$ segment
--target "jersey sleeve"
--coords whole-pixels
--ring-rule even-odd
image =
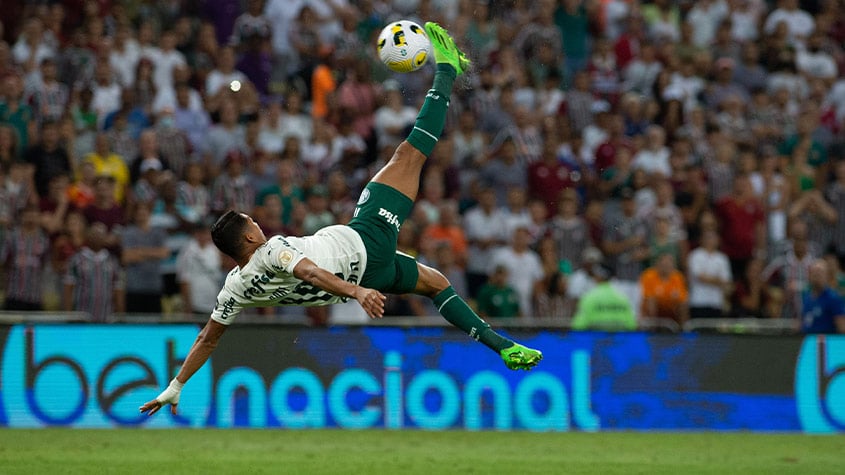
[[[225,287],[219,292],[211,317],[214,321],[227,326],[231,324],[239,314],[243,308],[232,293]]]
[[[300,261],[306,257],[304,253],[292,243],[288,240],[281,236],[273,236],[267,243],[264,249],[259,250],[262,254],[261,258],[264,265],[276,272],[285,272],[292,275],[293,270]]]

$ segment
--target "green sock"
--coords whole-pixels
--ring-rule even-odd
[[[428,91],[423,105],[418,115],[412,131],[408,136],[407,141],[426,156],[430,155],[440,136],[444,127],[452,86],[457,74],[454,67],[446,63],[439,63],[437,67],[432,88]]]
[[[482,320],[450,286],[438,294],[433,299],[434,303],[443,317],[453,325],[462,330],[477,341],[481,342],[498,353],[503,349],[513,346],[514,342],[500,335],[490,328],[489,324]]]

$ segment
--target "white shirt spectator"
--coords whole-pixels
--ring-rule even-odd
[[[265,6],[264,14],[272,26],[272,35],[271,42],[273,51],[276,55],[288,58],[295,57],[295,55],[289,36],[293,23],[303,6],[309,2],[306,0],[268,0]]]
[[[668,147],[662,147],[656,150],[643,149],[634,156],[633,165],[634,169],[642,169],[649,175],[657,173],[667,177],[671,176],[671,167],[669,163],[669,158],[670,152]]]
[[[802,73],[813,78],[826,79],[831,79],[836,78],[838,71],[836,63],[830,55],[822,51],[812,52],[805,49],[799,49],[796,56],[796,65],[798,70]]]
[[[184,55],[177,50],[172,50],[168,51],[160,51],[159,55],[153,60],[154,68],[154,77],[158,89],[173,89],[173,70],[178,66],[182,66],[187,65]]]
[[[105,118],[110,114],[120,109],[122,102],[122,88],[116,81],[112,81],[108,84],[103,84],[95,83],[92,87],[92,92],[91,109],[96,111],[100,125]]]
[[[504,215],[498,207],[488,214],[479,206],[475,206],[467,211],[464,216],[463,225],[467,239],[470,243],[468,247],[467,272],[485,275],[488,271],[488,264],[494,248],[488,247],[483,249],[472,242],[477,241],[493,241],[504,242],[506,238],[504,224]]]
[[[732,279],[730,264],[726,255],[720,251],[716,250],[709,252],[703,248],[697,248],[690,253],[688,260],[689,286],[689,303],[690,307],[722,308],[724,301],[724,292],[721,286],[702,282],[701,277],[714,277],[729,283]]]
[[[760,16],[758,11],[751,9],[738,10],[736,9],[730,12],[731,26],[731,37],[738,42],[754,41],[758,39],[759,33],[758,20]]]
[[[378,138],[380,147],[390,144],[398,145],[405,137],[405,128],[414,124],[418,110],[409,106],[403,106],[398,110],[388,106],[383,106],[375,111],[374,125]],[[391,133],[388,129],[394,127],[398,127],[398,132]]]
[[[202,246],[193,238],[184,245],[177,258],[177,278],[180,283],[187,283],[189,287],[190,301],[185,303],[189,305],[188,310],[206,312],[210,314],[214,309],[217,295],[219,291],[223,277],[220,270],[221,266],[220,254],[212,243]]]
[[[764,31],[768,34],[772,33],[780,22],[785,22],[787,26],[789,38],[794,42],[800,42],[814,31],[815,25],[813,17],[807,12],[797,8],[790,10],[779,8],[771,13],[767,18],[764,25]]]
[[[25,66],[29,61],[34,53],[34,66],[36,67],[41,64],[41,61],[46,58],[56,58],[56,52],[46,41],[40,41],[34,51],[31,47],[25,40],[23,36],[15,43],[12,49],[12,56],[16,64]]]
[[[703,47],[709,46],[713,41],[717,27],[728,14],[728,8],[727,3],[723,0],[710,1],[710,0],[697,1],[688,13],[686,21],[693,27],[692,41],[696,46]]]
[[[136,40],[127,40],[123,50],[119,50],[116,48],[112,48],[109,58],[109,62],[114,73],[123,87],[132,87],[134,84],[137,65],[140,59],[140,52]]]
[[[540,258],[534,251],[529,250],[519,253],[509,246],[497,249],[493,254],[488,271],[489,275],[497,266],[504,266],[508,271],[508,284],[515,290],[519,297],[519,305],[522,315],[529,317],[533,317],[533,294],[536,283],[542,279],[544,275],[542,264]]]

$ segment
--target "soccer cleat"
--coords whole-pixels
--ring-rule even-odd
[[[542,360],[542,353],[538,350],[532,349],[516,343],[512,346],[504,349],[500,351],[500,355],[508,368],[514,370],[521,370],[519,369],[530,370]]]
[[[426,22],[424,26],[432,45],[436,63],[447,63],[453,66],[457,74],[460,75],[466,71],[470,64],[470,61],[463,52],[458,49],[454,41],[445,29],[436,23],[432,22]]]

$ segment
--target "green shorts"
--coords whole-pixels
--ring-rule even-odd
[[[359,198],[353,217],[348,226],[354,229],[362,238],[367,254],[367,267],[359,285],[394,294],[403,294],[412,292],[416,286],[419,275],[416,261],[413,257],[397,251],[397,242],[400,227],[409,214],[414,202],[397,190],[385,184],[369,182]]]

